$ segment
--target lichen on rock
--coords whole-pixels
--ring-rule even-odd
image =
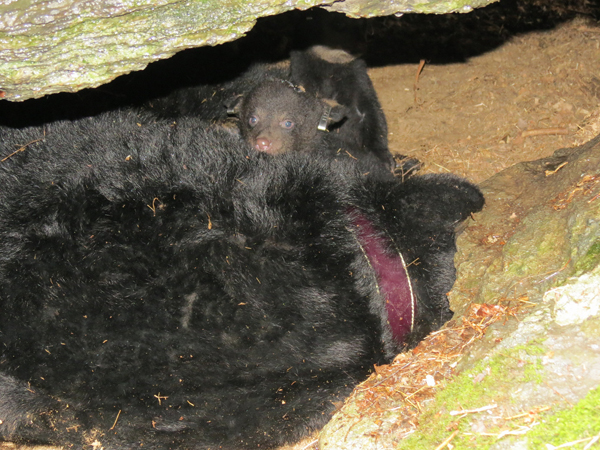
[[[97,1],[93,0],[30,0],[0,3],[0,99],[19,101],[60,92],[74,92],[106,83],[123,74],[142,69],[154,61],[167,58],[184,49],[209,45],[213,46],[241,37],[253,27],[258,18],[282,13],[295,9],[307,9],[314,6],[321,6],[356,17],[369,17],[408,12],[433,13],[467,12],[498,0],[348,0],[344,1],[322,0],[251,0],[235,0],[224,2],[217,0],[152,1],[146,0]]]

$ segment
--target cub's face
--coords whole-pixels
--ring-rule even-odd
[[[239,117],[242,136],[256,150],[272,154],[279,154],[289,152],[310,152],[318,148],[326,131],[320,131],[318,127],[324,112],[330,110],[325,102],[310,95],[282,80],[269,80],[262,83],[255,88],[246,96],[240,99],[235,110]],[[327,124],[333,120],[330,116]]]

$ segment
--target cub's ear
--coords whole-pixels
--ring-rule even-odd
[[[225,103],[225,107],[227,108],[227,114],[231,116],[239,116],[241,108],[243,103],[244,97],[244,95],[238,95]]]
[[[329,131],[330,127],[337,124],[341,124],[348,115],[348,111],[346,107],[338,103],[334,100],[328,99],[324,99],[322,103],[323,107],[323,113],[319,122],[318,129],[321,131]]]
[[[337,104],[336,106],[332,107],[332,111],[331,109],[329,124],[336,124],[342,121],[348,117],[347,108],[345,106]]]

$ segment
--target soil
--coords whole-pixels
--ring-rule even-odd
[[[446,64],[425,64],[417,78],[419,63],[372,67],[369,72],[388,118],[390,151],[420,159],[425,165],[422,171],[435,173],[452,172],[466,177],[477,183],[518,162],[546,157],[559,148],[577,146],[600,133],[600,28],[585,18],[579,17],[549,30],[534,31],[514,37],[504,44],[490,51],[461,62]]]

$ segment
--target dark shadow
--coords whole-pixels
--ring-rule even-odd
[[[390,17],[376,18],[369,21],[367,39],[368,44],[367,61],[372,66],[417,62],[422,59],[437,64],[461,62],[495,49],[516,36],[533,31],[549,30],[578,16],[584,16],[594,21],[600,18],[600,8],[597,3],[590,0],[502,0],[498,2],[465,14],[425,15],[410,14],[399,17]]]

